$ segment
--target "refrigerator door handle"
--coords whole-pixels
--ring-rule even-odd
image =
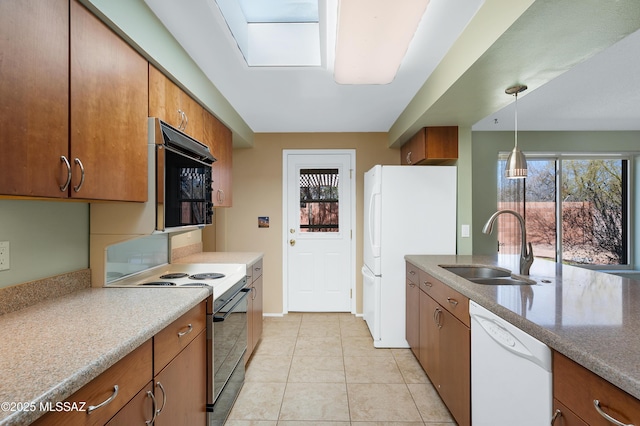
[[[369,280],[373,280],[375,277],[370,271],[368,267],[367,266],[363,266],[361,271],[364,278]]]

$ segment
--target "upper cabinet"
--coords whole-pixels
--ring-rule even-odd
[[[230,207],[232,203],[231,175],[232,157],[232,133],[228,128],[193,99],[157,68],[149,63],[149,116],[159,118],[208,146],[216,161],[212,166],[213,180],[213,197],[214,207]]]
[[[454,160],[458,158],[458,128],[455,126],[446,126],[444,127],[426,127],[421,129],[408,141],[401,148],[401,164],[409,165],[438,164],[449,161]]]
[[[73,161],[72,197],[109,200],[147,201],[147,155],[148,133],[147,129],[148,81],[147,61],[85,8],[74,0],[71,4],[71,124],[70,157]]]
[[[149,65],[149,106],[148,113],[150,117],[156,117],[161,119],[172,126],[182,131],[198,141],[202,141],[204,129],[203,120],[204,109],[185,92],[153,65]]]
[[[204,134],[203,143],[207,144],[217,161],[212,166],[212,178],[213,198],[214,207],[232,207],[232,189],[231,185],[232,179],[232,132],[222,123],[217,118],[205,111],[204,116]]]
[[[36,0],[2,0],[0,4],[0,102],[0,170],[0,194],[48,197],[66,197],[67,193],[60,190],[61,184],[65,183],[67,175],[62,158],[68,159],[69,115],[68,101],[69,85],[69,0],[53,0],[44,2]]]
[[[0,195],[132,201],[146,201],[147,91],[147,62],[113,32],[75,0],[54,0],[45,2],[33,0],[5,0],[0,3],[0,48],[3,56],[0,62],[0,129],[1,168]]]

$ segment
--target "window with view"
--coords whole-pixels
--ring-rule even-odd
[[[528,239],[532,244],[534,255],[564,263],[602,268],[619,267],[629,265],[628,216],[628,181],[630,161],[626,158],[600,157],[568,157],[562,156],[541,158],[527,157],[528,177],[524,179],[504,179],[505,160],[498,161],[498,209],[511,209],[520,212],[525,219]],[[519,229],[516,222],[503,215],[498,230],[499,252],[504,253],[519,253],[520,241]]]

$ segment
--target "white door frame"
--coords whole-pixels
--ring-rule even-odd
[[[288,281],[288,238],[286,234],[289,225],[288,216],[288,155],[309,155],[348,154],[350,157],[350,169],[351,177],[350,181],[351,203],[350,209],[351,223],[350,256],[349,267],[349,277],[351,298],[350,302],[352,315],[356,313],[356,302],[357,298],[356,287],[356,270],[355,265],[357,236],[356,235],[356,200],[355,196],[356,188],[356,173],[355,164],[356,149],[301,149],[289,150],[285,149],[283,152],[283,177],[282,181],[283,185],[282,190],[283,197],[282,212],[282,247],[283,267],[282,271],[283,281],[283,314],[288,314],[288,292],[289,288]]]

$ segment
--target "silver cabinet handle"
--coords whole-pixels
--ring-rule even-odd
[[[251,287],[252,295],[252,300],[256,300],[255,299],[257,296],[257,290],[255,286],[253,286]]]
[[[186,129],[188,125],[188,117],[185,111],[182,112],[184,119],[184,125],[183,130],[187,130]]]
[[[433,285],[432,283],[428,281],[425,281],[423,282],[424,286],[428,287],[432,287]]]
[[[556,410],[551,420],[551,426],[554,426],[555,423],[558,418],[562,417],[562,413],[561,410],[557,409]]]
[[[156,415],[160,415],[164,408],[166,404],[166,392],[162,384],[158,381],[156,384],[156,387],[160,388],[163,394],[163,403],[161,408],[156,410]]]
[[[147,397],[148,397],[152,399],[153,407],[153,412],[152,419],[150,420],[145,421],[146,426],[147,425],[151,425],[155,422],[157,415],[157,402],[155,398],[155,396],[152,391],[147,391]]]
[[[60,159],[66,166],[67,170],[67,179],[65,183],[65,184],[59,186],[61,192],[65,192],[68,188],[71,182],[72,176],[72,172],[70,164],[68,160],[65,156],[61,156]]]
[[[179,338],[184,336],[192,332],[193,328],[193,327],[191,323],[187,325],[188,329],[186,331],[182,332],[178,332],[177,334]]]
[[[177,127],[179,130],[183,130],[185,128],[183,127],[184,123],[185,113],[180,109],[177,110],[177,111],[180,117],[180,119],[179,123]]]
[[[617,426],[635,426],[632,424],[628,424],[621,422],[607,414],[601,409],[599,399],[598,401],[597,399],[593,401],[594,406],[597,412],[608,421]]]
[[[79,184],[73,188],[75,192],[79,192],[79,191],[83,185],[85,180],[85,170],[83,165],[80,159],[76,157],[74,160],[74,163],[79,165],[79,166],[81,170],[81,179]]]
[[[415,288],[415,284],[413,282],[409,282],[409,286],[413,288],[414,286]]]
[[[223,190],[222,189],[218,189],[217,192],[217,198],[219,203],[223,203],[225,199],[225,194]]]
[[[409,151],[406,156],[406,160],[407,164],[412,164],[411,157],[412,152],[410,151]]]
[[[100,404],[94,406],[94,405],[88,407],[86,411],[87,414],[91,414],[94,410],[98,409],[110,403],[117,397],[119,389],[118,385],[114,385],[113,392],[111,396]]]
[[[458,305],[459,302],[455,299],[448,297],[447,296],[447,301],[454,306],[454,307]]]
[[[414,270],[410,270],[409,273],[411,275],[415,275],[415,271]]]

